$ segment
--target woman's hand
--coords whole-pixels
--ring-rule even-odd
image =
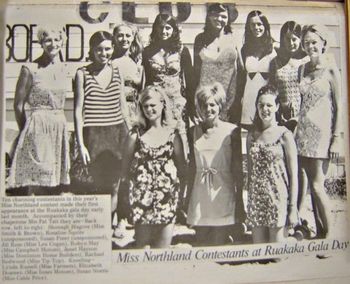
[[[90,157],[89,153],[87,149],[84,145],[82,145],[79,150],[80,150],[80,154],[82,158],[83,162],[85,166],[89,164],[90,162]]]
[[[297,225],[299,224],[298,211],[296,206],[288,206],[287,224],[287,225],[289,228],[293,228]]]
[[[332,161],[336,161],[339,157],[340,147],[339,138],[340,140],[339,136],[334,136],[331,143],[329,153],[330,158]]]

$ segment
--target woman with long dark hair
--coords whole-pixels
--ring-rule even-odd
[[[296,126],[296,118],[300,111],[301,97],[299,88],[298,71],[299,66],[306,63],[309,59],[303,50],[301,44],[301,36],[302,26],[293,21],[287,21],[282,27],[280,33],[280,47],[278,50],[276,58],[272,61],[271,68],[271,78],[270,83],[275,84],[279,92],[280,110],[282,123],[293,132]]]
[[[279,108],[278,93],[274,87],[268,85],[261,88],[258,92],[256,103],[256,113],[253,126],[248,134],[247,141],[248,173],[248,190],[247,219],[248,225],[252,227],[252,233],[253,243],[259,243],[280,242],[284,240],[286,236],[286,228],[295,226],[298,222],[297,209],[298,173],[297,151],[293,135],[286,127],[278,125],[276,113],[277,114]]]
[[[182,45],[180,38],[180,32],[178,24],[175,18],[169,14],[161,13],[156,18],[153,24],[150,36],[150,43],[145,49],[143,53],[143,65],[145,70],[146,80],[146,85],[157,85],[163,88],[168,98],[170,103],[169,107],[172,109],[173,117],[176,120],[177,126],[184,141],[187,145],[186,130],[188,122],[188,117],[185,108],[189,98],[193,90],[192,62],[188,48]]]
[[[231,23],[237,18],[238,14],[237,10],[226,4],[215,3],[208,6],[205,26],[204,31],[196,36],[194,47],[194,61],[195,83],[197,89],[215,82],[220,82],[224,88],[226,96],[226,103],[219,116],[224,120],[228,120],[228,111],[234,101],[236,92],[236,83],[239,64],[239,53],[235,43],[235,39],[232,34]]]
[[[271,35],[269,22],[264,14],[261,11],[255,10],[248,14],[245,26],[244,43],[241,52],[242,59],[245,72],[245,76],[239,82],[240,85],[237,88],[241,98],[242,107],[241,112],[241,118],[240,122],[242,126],[249,129],[252,125],[256,110],[255,104],[257,96],[257,91],[268,82],[271,62],[276,55],[274,48],[274,40]]]
[[[82,67],[77,70],[74,82],[74,92],[75,98],[74,113],[76,137],[80,155],[84,165],[88,170],[93,179],[94,187],[96,193],[103,194],[116,194],[119,169],[121,164],[124,139],[127,137],[128,131],[125,99],[123,92],[123,81],[118,68],[111,64],[111,59],[113,51],[113,36],[109,33],[105,31],[98,31],[92,35],[89,41],[89,58],[92,62],[86,66]]]

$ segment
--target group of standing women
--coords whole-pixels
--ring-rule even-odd
[[[239,52],[232,31],[232,24],[238,14],[226,5],[217,3],[208,6],[204,31],[196,37],[194,45],[194,67],[188,49],[181,43],[179,26],[173,16],[159,13],[153,25],[149,45],[143,49],[136,28],[128,24],[117,25],[112,34],[100,30],[91,36],[89,43],[89,65],[77,69],[74,84],[75,102],[74,109],[76,139],[83,164],[88,170],[99,193],[112,195],[112,211],[118,211],[118,198],[125,183],[132,214],[137,247],[170,247],[177,212],[182,208],[187,214],[187,223],[196,230],[196,245],[223,245],[236,240],[239,224],[246,223],[252,231],[253,243],[283,241],[286,228],[297,226],[302,216],[297,216],[303,204],[307,184],[310,188],[317,230],[316,237],[326,237],[329,231],[329,212],[324,185],[325,174],[330,159],[339,156],[340,112],[339,70],[326,51],[328,46],[325,30],[316,25],[302,27],[291,20],[282,26],[279,49],[271,35],[269,22],[261,11],[250,11],[246,21],[243,46]],[[9,179],[10,187],[29,186],[34,194],[37,187],[51,187],[69,183],[69,166],[67,134],[63,112],[64,94],[59,91],[57,57],[64,40],[63,32],[39,29],[38,37],[44,52],[33,67],[23,67],[16,88],[15,108],[17,121],[21,131],[14,157]],[[241,137],[242,129],[248,130],[247,143],[247,205],[243,201],[243,175]]]

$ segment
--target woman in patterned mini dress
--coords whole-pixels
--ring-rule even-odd
[[[285,239],[286,227],[293,227],[298,223],[297,208],[298,176],[297,151],[293,135],[286,127],[277,125],[276,115],[279,105],[277,99],[279,94],[273,86],[265,86],[260,89],[258,93],[256,105],[257,111],[254,121],[254,127],[249,133],[247,139],[248,169],[248,189],[247,222],[252,229],[253,243],[281,242]]]
[[[175,126],[169,106],[167,97],[160,86],[149,86],[142,92],[139,103],[140,119],[139,126],[134,128],[127,140],[123,165],[125,176],[129,173],[128,177],[130,181],[129,193],[135,231],[136,246],[140,248],[148,246],[155,248],[164,248],[170,246],[179,200],[182,200],[185,185],[184,181],[186,173],[186,164],[181,137]]]

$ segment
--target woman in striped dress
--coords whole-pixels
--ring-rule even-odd
[[[77,70],[74,83],[75,103],[74,111],[75,119],[75,128],[78,146],[82,160],[93,180],[94,186],[94,190],[101,194],[109,194],[116,195],[117,191],[116,185],[118,180],[118,168],[121,163],[122,155],[122,146],[128,132],[128,128],[125,120],[124,111],[125,105],[123,93],[123,81],[117,67],[112,66],[111,61],[113,50],[113,37],[110,33],[103,31],[98,31],[91,36],[89,43],[90,48],[89,53],[89,58],[92,63]]]

